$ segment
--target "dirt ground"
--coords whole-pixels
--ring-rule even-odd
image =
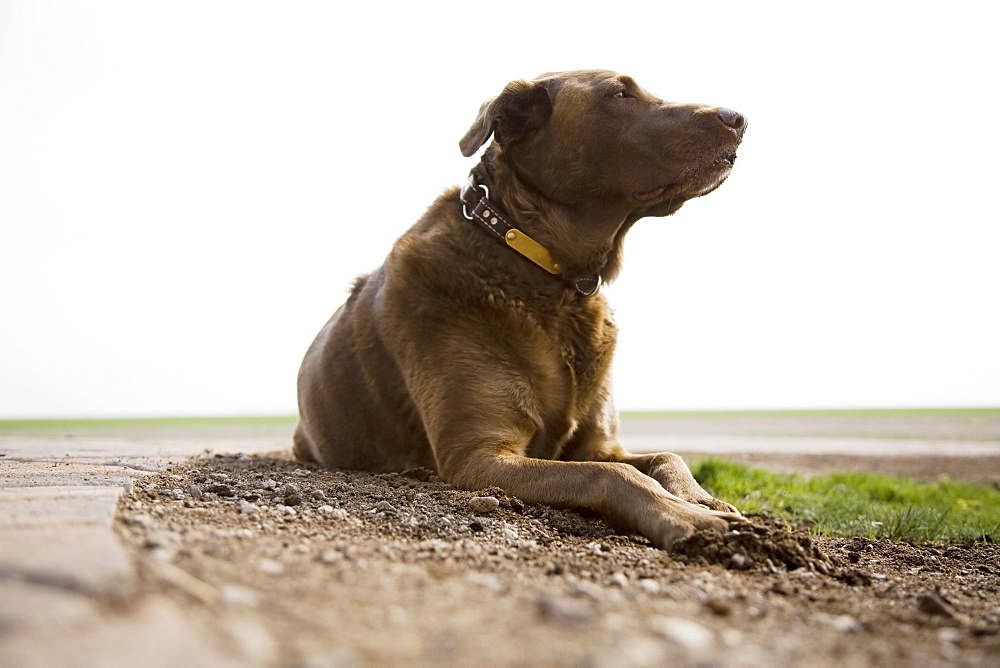
[[[313,469],[278,454],[205,456],[145,478],[122,503],[115,528],[139,565],[146,591],[176,598],[195,620],[227,642],[236,656],[253,663],[320,666],[409,665],[701,666],[1000,665],[1000,547],[924,546],[862,539],[815,539],[755,517],[755,527],[713,539],[696,536],[671,553],[652,548],[644,538],[613,533],[601,520],[543,506],[526,505],[494,488],[473,493],[455,489],[424,470],[381,475]],[[924,460],[923,478],[942,470],[940,465]]]

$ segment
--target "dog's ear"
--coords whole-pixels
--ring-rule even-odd
[[[476,119],[469,130],[459,143],[463,155],[467,157],[472,155],[493,135],[496,142],[503,144],[520,139],[543,124],[551,114],[552,108],[547,88],[539,84],[520,80],[509,83],[499,95],[483,103]]]

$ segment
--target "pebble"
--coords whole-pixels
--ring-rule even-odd
[[[496,511],[499,506],[499,501],[496,497],[488,496],[482,497],[474,497],[469,500],[468,505],[471,511],[478,514],[488,514]]]
[[[277,482],[273,480],[269,479],[262,483],[261,487],[266,490],[275,490],[279,486]]]
[[[946,601],[938,594],[934,592],[926,592],[918,597],[917,602],[917,606],[920,611],[926,614],[950,618],[954,617],[955,613],[950,604]]]
[[[610,576],[608,583],[612,586],[618,587],[623,589],[627,587],[629,582],[628,578],[624,573],[620,572],[616,572]]]
[[[224,585],[219,590],[219,598],[224,605],[233,606],[256,607],[259,601],[257,594],[252,590],[236,585]]]
[[[660,592],[662,588],[660,584],[657,580],[650,578],[643,578],[638,580],[638,587],[648,594],[656,594]]]
[[[341,508],[335,508],[329,505],[323,505],[318,508],[318,512],[333,519],[340,520],[346,519],[348,516],[348,512]]]
[[[690,653],[696,655],[701,655],[709,651],[714,643],[714,637],[711,631],[698,623],[687,619],[661,616],[655,616],[649,621],[654,632],[663,637],[669,638],[679,644]]]
[[[375,510],[380,512],[395,513],[396,509],[393,505],[388,502],[383,500],[376,504],[374,508]]]
[[[730,558],[730,562],[733,568],[740,569],[744,569],[747,565],[747,559],[744,554],[739,553],[735,553]]]
[[[286,505],[279,505],[278,507],[283,515],[288,516],[292,516],[296,515],[296,511],[292,508]]]
[[[303,499],[300,494],[296,493],[289,493],[284,498],[284,506],[296,506],[301,504]]]
[[[306,477],[311,475],[312,471],[304,469],[297,469],[291,474],[300,477]]]
[[[208,487],[205,491],[211,493],[224,497],[235,497],[235,491],[229,486],[219,484],[221,485],[213,485]]]
[[[482,573],[475,572],[467,574],[466,578],[473,586],[493,592],[500,593],[506,591],[507,587],[500,579],[493,575]]]
[[[855,633],[861,630],[862,626],[858,620],[852,616],[847,614],[841,615],[827,615],[821,620],[834,630],[844,633]]]
[[[244,515],[255,515],[259,513],[260,509],[253,504],[243,500],[239,501],[239,514]]]
[[[210,478],[219,482],[226,482],[229,480],[230,476],[226,474],[222,473],[216,473],[214,474],[210,474]]]
[[[319,489],[315,489],[311,494],[312,498],[319,500],[322,500],[326,498],[325,493]]]
[[[537,600],[537,605],[541,614],[548,620],[562,625],[581,624],[591,620],[594,616],[593,606],[581,600],[558,596],[545,596]]]
[[[284,566],[280,563],[270,559],[261,559],[258,563],[258,570],[263,573],[270,575],[278,575],[284,572]]]
[[[705,600],[705,606],[713,613],[720,616],[729,616],[732,612],[732,605],[724,599],[717,596],[712,596]]]
[[[190,485],[187,489],[188,493],[191,497],[195,499],[199,499],[203,498],[203,493],[201,489],[196,485]]]
[[[322,563],[329,564],[335,563],[343,558],[343,554],[333,549],[328,549],[322,551],[319,555],[319,559]]]

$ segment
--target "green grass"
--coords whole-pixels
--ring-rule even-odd
[[[814,534],[826,536],[884,538],[917,542],[994,542],[1000,535],[1000,491],[991,487],[956,481],[944,476],[934,482],[923,482],[911,479],[863,473],[837,473],[813,476],[768,471],[713,458],[695,461],[692,470],[697,480],[712,494],[736,506],[745,514],[764,513],[778,517],[793,525],[806,524]]]
[[[622,411],[621,417],[631,419],[654,418],[664,419],[675,418],[681,419],[694,418],[714,419],[745,418],[826,417],[856,418],[929,417],[1000,417],[1000,408],[934,408],[912,409],[808,409],[786,410],[734,410],[712,411]]]
[[[297,419],[294,415],[273,417],[232,417],[136,418],[58,419],[17,420],[0,420],[0,434],[43,436],[73,434],[80,436],[128,435],[135,433],[157,433],[168,434],[178,432],[222,433],[239,431],[246,432],[291,429]]]

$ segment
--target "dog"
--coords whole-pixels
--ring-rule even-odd
[[[641,534],[661,549],[697,531],[725,531],[742,517],[734,507],[711,496],[696,482],[681,457],[670,453],[635,455],[624,450],[617,438],[619,419],[611,394],[610,367],[617,332],[600,286],[619,275],[624,235],[639,218],[671,216],[688,200],[713,192],[729,175],[747,125],[742,115],[724,107],[666,102],[641,88],[633,79],[609,70],[548,73],[530,81],[514,81],[485,103],[458,146],[470,158],[493,136],[464,188],[448,189],[396,243],[380,268],[356,281],[346,301],[324,326],[304,357],[298,378],[299,421],[294,434],[294,456],[326,467],[384,472],[426,467],[460,488],[475,490],[496,486],[526,502],[598,512],[614,527]]]

